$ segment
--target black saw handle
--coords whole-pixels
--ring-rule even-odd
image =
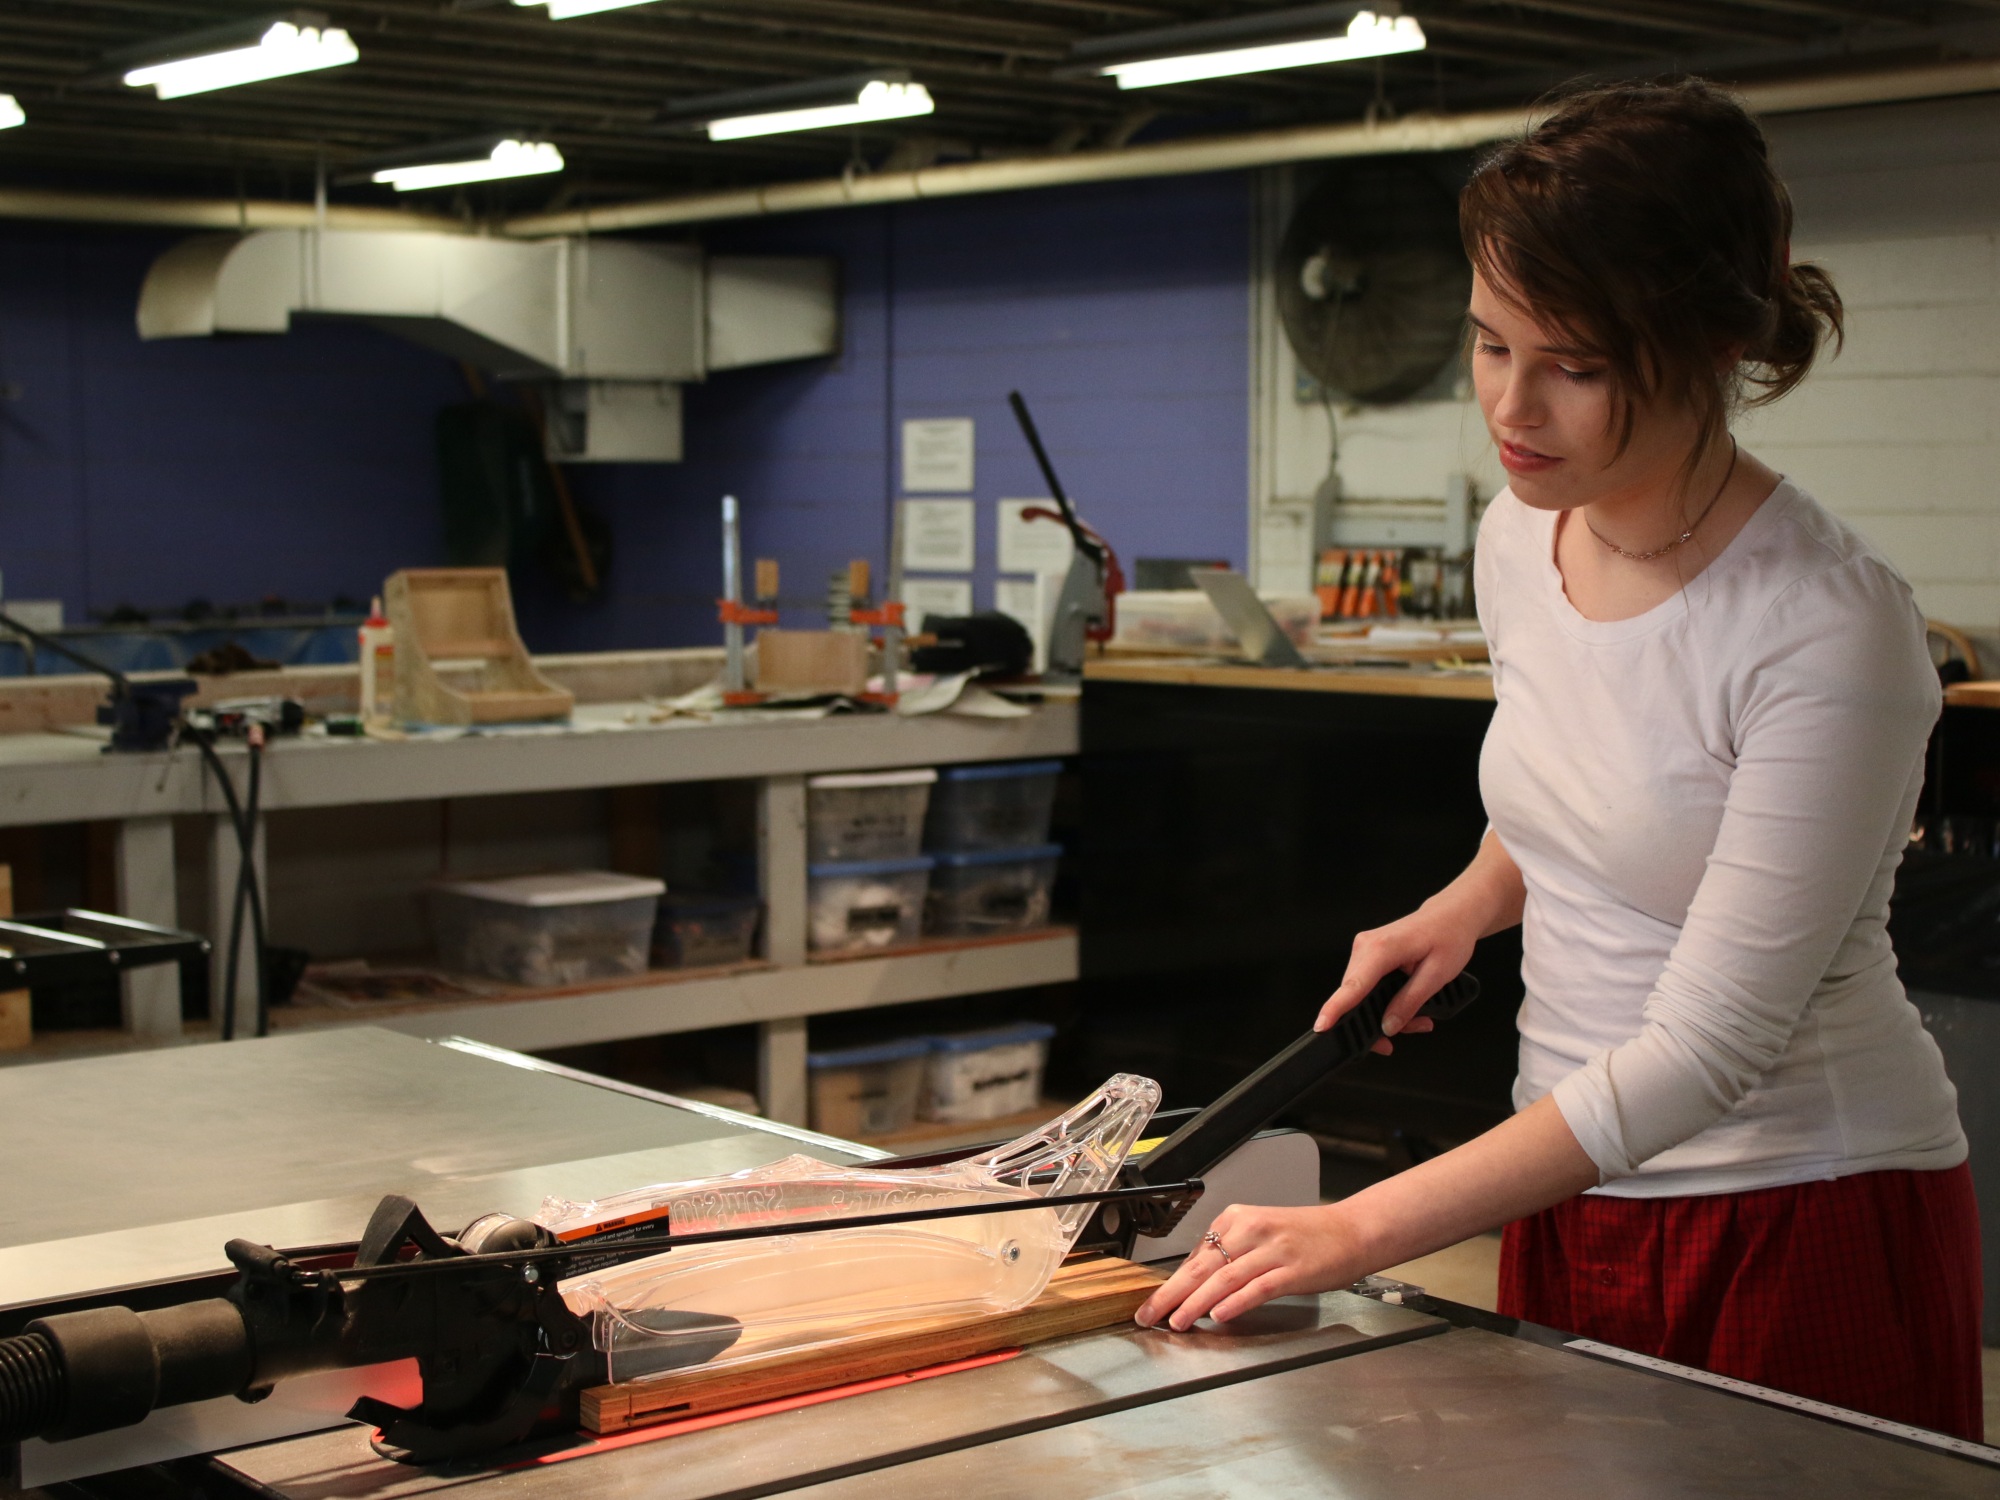
[[[1410,977],[1396,970],[1379,981],[1372,991],[1325,1032],[1308,1031],[1173,1133],[1127,1171],[1139,1182],[1167,1182],[1202,1176],[1327,1077],[1366,1056],[1383,1034],[1382,1023],[1386,1010]],[[1480,987],[1474,975],[1461,972],[1421,1007],[1417,1014],[1441,1021],[1457,1014],[1478,997]]]

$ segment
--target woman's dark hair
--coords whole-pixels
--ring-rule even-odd
[[[1689,466],[1727,426],[1732,406],[1775,402],[1804,379],[1827,335],[1842,338],[1843,304],[1825,270],[1791,262],[1792,202],[1770,164],[1765,136],[1738,101],[1702,80],[1594,87],[1559,100],[1553,113],[1523,139],[1505,144],[1482,161],[1460,195],[1461,232],[1467,255],[1499,296],[1606,360],[1613,377],[1613,413],[1621,453],[1631,437],[1635,399],[1685,402],[1697,414],[1700,434]],[[1733,369],[1725,361],[1733,347],[1743,352]]]

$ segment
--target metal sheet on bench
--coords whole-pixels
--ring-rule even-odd
[[[470,1486],[507,1500],[592,1498],[710,1500],[777,1493],[838,1476],[862,1472],[864,1485],[892,1483],[896,1464],[1059,1424],[1072,1423],[1222,1384],[1443,1332],[1448,1325],[1430,1316],[1342,1293],[1277,1301],[1224,1331],[1204,1329],[1185,1335],[1133,1328],[1050,1343],[1002,1363],[721,1427],[624,1445],[561,1461],[479,1472],[414,1470],[377,1459],[358,1427],[223,1454],[215,1462],[268,1496],[290,1500],[400,1500]]]
[[[8,1121],[8,1147],[0,1164],[0,1305],[47,1300],[152,1279],[228,1268],[221,1245],[234,1235],[287,1246],[355,1239],[383,1192],[410,1195],[441,1226],[456,1227],[487,1211],[532,1212],[548,1191],[583,1197],[658,1180],[734,1171],[808,1149],[833,1161],[853,1159],[770,1133],[751,1120],[738,1123],[381,1030],[360,1028],[0,1069],[0,1117]]]
[[[1150,1500],[1259,1500],[1288,1494],[1342,1500],[1410,1500],[1476,1496],[1481,1500],[1816,1500],[1880,1497],[1937,1500],[2000,1495],[2000,1470],[1711,1390],[1535,1344],[1470,1329],[1310,1367],[801,1490],[799,1500],[922,1500],[1031,1495],[1040,1500],[1079,1500],[1112,1495]]]

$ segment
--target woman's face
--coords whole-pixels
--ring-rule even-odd
[[[1630,496],[1651,496],[1675,485],[1698,428],[1691,413],[1662,412],[1655,406],[1635,404],[1631,440],[1620,454],[1612,404],[1612,377],[1602,357],[1568,346],[1561,334],[1544,328],[1528,313],[1500,297],[1476,270],[1469,310],[1475,334],[1472,361],[1475,390],[1491,436],[1518,498],[1536,509],[1565,510]]]

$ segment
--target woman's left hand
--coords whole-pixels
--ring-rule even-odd
[[[1165,1320],[1174,1331],[1184,1331],[1204,1315],[1223,1323],[1278,1296],[1343,1288],[1368,1272],[1357,1234],[1339,1204],[1288,1208],[1231,1205],[1218,1215],[1211,1230],[1221,1242],[1221,1251],[1208,1241],[1197,1246],[1168,1281],[1137,1310],[1134,1321],[1149,1328]]]

